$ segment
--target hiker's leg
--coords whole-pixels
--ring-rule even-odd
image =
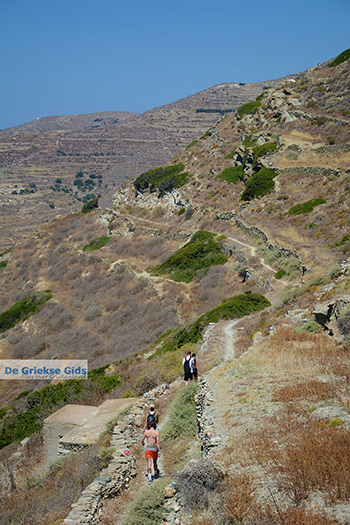
[[[148,474],[148,479],[149,481],[152,480],[152,458],[147,458]]]

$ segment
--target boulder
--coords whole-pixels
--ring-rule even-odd
[[[165,499],[169,499],[174,497],[176,493],[177,492],[175,487],[169,484],[164,488],[163,495]]]

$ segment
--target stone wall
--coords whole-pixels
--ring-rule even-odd
[[[279,168],[275,168],[275,172],[276,170],[279,175],[301,175],[312,176],[323,177],[336,176],[338,177],[340,173],[338,169],[334,169],[327,167],[321,167],[317,166],[315,167],[296,167],[282,168],[284,169]]]
[[[259,241],[262,241],[268,250],[277,252],[278,257],[294,257],[299,260],[299,268],[303,275],[308,269],[307,266],[301,261],[299,255],[297,251],[281,247],[269,241],[267,235],[261,230],[255,226],[247,226],[242,219],[239,213],[240,212],[236,212],[235,222],[237,227],[238,227],[247,235]]]
[[[216,433],[215,422],[211,417],[206,409],[212,402],[211,393],[209,389],[208,384],[204,376],[202,376],[198,381],[198,389],[196,397],[197,417],[199,432],[199,440],[203,457],[209,457],[215,454],[215,448],[221,444],[221,438]]]

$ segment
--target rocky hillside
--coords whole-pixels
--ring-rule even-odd
[[[0,246],[6,248],[33,232],[39,224],[43,224],[57,215],[79,210],[82,202],[99,195],[101,206],[111,206],[113,190],[119,187],[127,180],[150,168],[166,163],[193,140],[199,137],[226,112],[231,112],[243,103],[255,99],[266,83],[251,84],[226,83],[208,89],[167,105],[148,111],[142,115],[122,112],[113,112],[57,117],[46,117],[0,132],[0,163],[2,176],[0,180],[0,214],[3,225],[0,238]],[[278,81],[266,81],[272,86]]]
[[[40,391],[36,383],[0,385],[2,401],[2,460],[24,491],[26,486],[19,473],[15,443],[38,428],[47,414],[68,402],[93,403],[106,397],[139,396],[164,382],[174,384],[164,400],[159,402],[163,415],[174,416],[168,405],[176,397],[183,353],[189,349],[199,354],[201,379],[196,399],[201,448],[193,434],[165,438],[162,469],[173,481],[177,470],[189,494],[206,494],[194,507],[180,488],[163,512],[169,523],[241,523],[328,524],[349,522],[349,388],[350,282],[348,200],[350,188],[350,62],[346,53],[334,63],[323,64],[275,86],[266,85],[256,99],[240,105],[234,113],[224,113],[219,121],[162,167],[149,166],[114,194],[114,207],[59,217],[30,239],[1,254],[0,349],[2,357],[88,357],[90,369],[95,369],[87,389],[51,385]],[[100,514],[100,523],[125,522],[128,503],[142,492],[142,467],[126,495]],[[20,500],[11,494],[11,475],[0,478],[13,509],[18,507]],[[210,483],[205,481],[213,459],[219,460],[220,474],[210,474]],[[141,466],[142,455],[135,442],[133,452]],[[57,512],[51,520],[66,517]]]

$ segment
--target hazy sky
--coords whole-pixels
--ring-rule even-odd
[[[128,0],[0,0],[0,128],[11,127],[42,116],[87,113],[102,111],[124,111],[141,112],[176,100],[223,82],[249,82],[269,80],[306,69],[335,56],[350,46],[350,0],[295,0],[288,2],[281,0],[250,1],[222,0]]]

